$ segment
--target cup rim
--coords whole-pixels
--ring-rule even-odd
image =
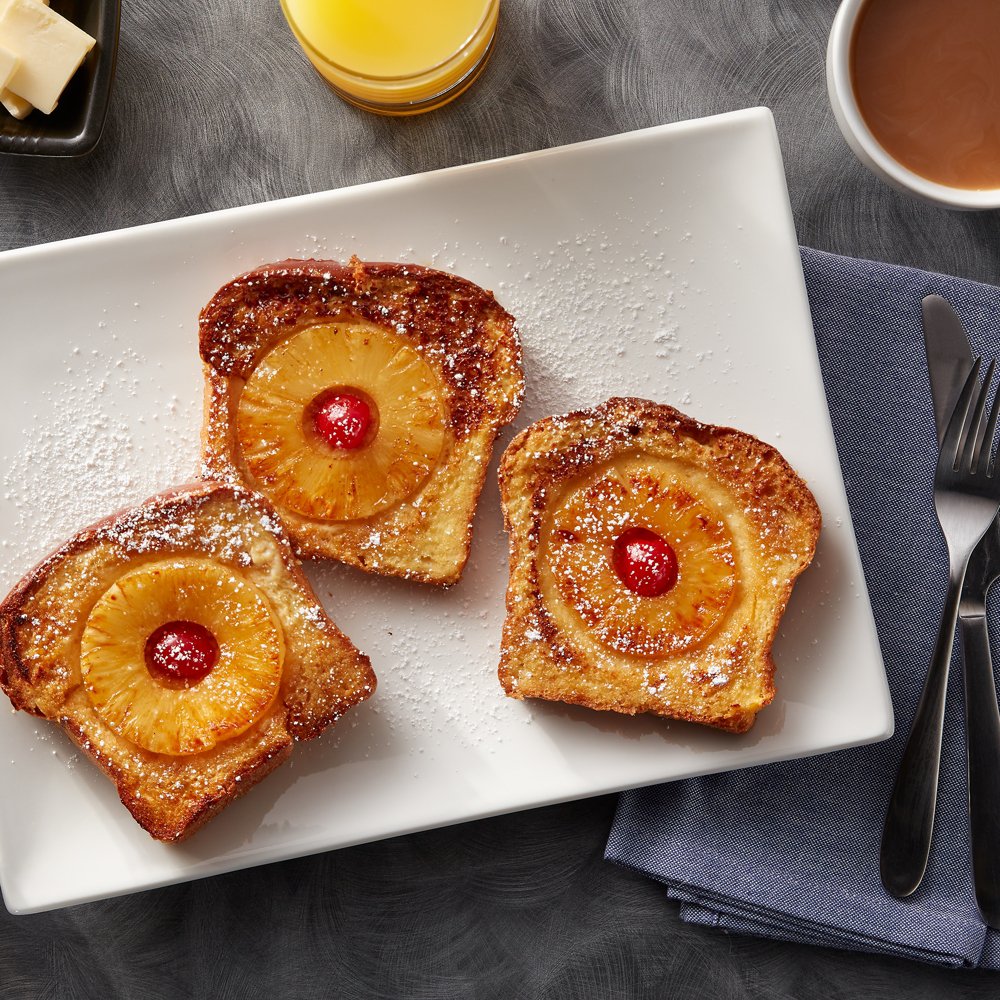
[[[1000,207],[1000,187],[984,189],[970,189],[954,187],[931,180],[907,168],[887,152],[867,126],[856,101],[850,70],[851,45],[858,15],[867,0],[842,0],[831,29],[827,50],[827,79],[829,94],[835,117],[842,132],[860,159],[896,186],[932,202],[954,208],[974,210],[994,209]]]

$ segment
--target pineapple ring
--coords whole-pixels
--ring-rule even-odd
[[[622,653],[651,659],[696,647],[718,626],[733,598],[737,584],[733,542],[725,522],[671,473],[635,458],[609,465],[570,492],[552,513],[545,542],[558,594],[603,644]],[[628,527],[645,527],[659,534],[675,552],[679,573],[675,585],[660,596],[642,596],[626,588],[613,567],[614,542]]]
[[[81,641],[81,669],[83,684],[95,710],[116,734],[154,753],[184,755],[202,752],[245,731],[266,713],[278,693],[285,650],[283,633],[267,599],[253,584],[223,565],[205,558],[183,557],[144,564],[120,577],[99,599],[89,615]],[[187,686],[157,680],[147,668],[145,656],[146,639],[161,625],[179,621],[192,621],[211,631],[219,646],[218,662],[202,680]]]
[[[359,321],[322,324],[306,328],[264,356],[244,386],[238,407],[237,434],[246,466],[262,491],[274,502],[307,517],[336,521],[363,519],[404,501],[422,486],[438,462],[445,446],[445,410],[440,379],[418,351],[401,335],[385,327]],[[331,389],[357,391],[376,404],[378,430],[364,446],[352,450],[331,448],[310,427],[314,401]]]

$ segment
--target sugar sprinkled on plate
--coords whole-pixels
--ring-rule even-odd
[[[101,320],[99,341],[110,344],[106,351],[78,345],[67,350],[64,371],[37,400],[35,412],[20,419],[25,428],[20,447],[14,452],[2,477],[1,502],[14,510],[10,521],[16,530],[0,541],[0,585],[5,590],[46,553],[84,526],[164,488],[196,478],[199,445],[200,399],[196,388],[188,399],[160,389],[157,364],[108,333],[108,322]],[[130,419],[120,401],[134,396],[143,398],[142,419]]]

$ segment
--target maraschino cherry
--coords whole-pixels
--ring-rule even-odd
[[[678,564],[675,552],[661,536],[648,528],[632,527],[622,533],[614,543],[612,560],[615,571],[627,589],[641,596],[648,597],[660,596],[668,591],[676,584],[678,577]]]
[[[321,438],[332,447],[348,450],[355,450],[365,444],[373,416],[370,406],[362,397],[350,392],[344,391],[328,396],[320,401],[313,414],[314,429]]]
[[[148,637],[145,648],[146,666],[153,675],[170,681],[190,683],[199,681],[209,674],[218,661],[220,652],[216,637],[205,627],[193,621],[173,621],[161,625]]]

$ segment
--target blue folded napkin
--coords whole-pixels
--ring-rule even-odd
[[[1000,346],[1000,288],[902,267],[853,259],[802,249],[802,260],[829,407],[896,714],[896,735],[890,741],[827,755],[622,793],[605,856],[665,883],[667,895],[680,901],[683,920],[768,937],[907,957],[945,965],[1000,968],[1000,935],[984,926],[974,903],[969,857],[961,680],[956,646],[949,689],[935,836],[927,873],[918,893],[903,903],[885,894],[878,876],[878,853],[885,806],[930,659],[944,596],[947,567],[945,546],[934,514],[931,493],[936,440],[923,345],[920,299],[935,292],[952,302],[968,329],[974,351]],[[992,606],[993,635],[1000,639],[1000,608]],[[999,643],[994,644],[994,663],[1000,663]]]

